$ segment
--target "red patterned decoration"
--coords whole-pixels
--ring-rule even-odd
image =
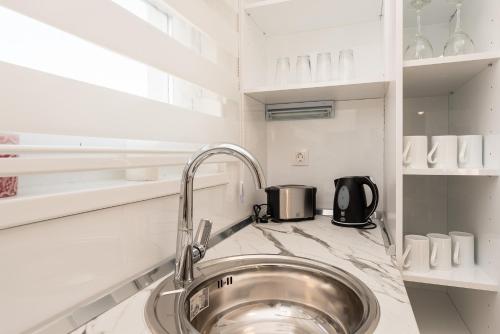
[[[18,177],[0,177],[0,198],[15,196],[17,194],[18,184]],[[0,144],[19,144],[19,137],[16,135],[0,135]],[[0,154],[0,158],[13,158],[17,156],[17,155],[4,154],[4,155]]]

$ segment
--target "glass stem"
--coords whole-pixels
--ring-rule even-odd
[[[456,21],[455,32],[460,32],[462,30],[461,25],[461,10],[462,4],[458,3],[457,5],[456,14]]]
[[[421,34],[421,9],[419,9],[416,11],[417,17],[417,36],[421,36],[422,32]]]

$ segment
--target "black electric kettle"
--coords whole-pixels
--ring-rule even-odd
[[[367,176],[342,177],[334,180],[335,188],[335,194],[334,198],[332,223],[341,226],[368,229],[377,227],[370,218],[377,208],[379,197],[378,188],[371,178]],[[368,186],[372,193],[372,199],[371,204],[367,205],[365,190],[364,185]]]

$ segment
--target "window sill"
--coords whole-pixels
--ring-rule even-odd
[[[166,196],[179,195],[180,179],[169,180],[149,181],[140,182],[123,180],[122,182],[112,181],[108,184],[100,181],[94,188],[77,191],[61,192],[53,194],[29,196],[19,196],[0,200],[0,212],[8,213],[0,220],[0,230],[37,222],[112,207],[147,200]],[[226,172],[196,177],[194,190],[229,184],[229,176]]]

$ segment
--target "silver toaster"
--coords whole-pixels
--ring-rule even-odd
[[[275,221],[292,221],[311,220],[315,218],[316,204],[316,193],[317,189],[315,187],[302,185],[280,185],[266,188],[268,211],[269,218]]]

